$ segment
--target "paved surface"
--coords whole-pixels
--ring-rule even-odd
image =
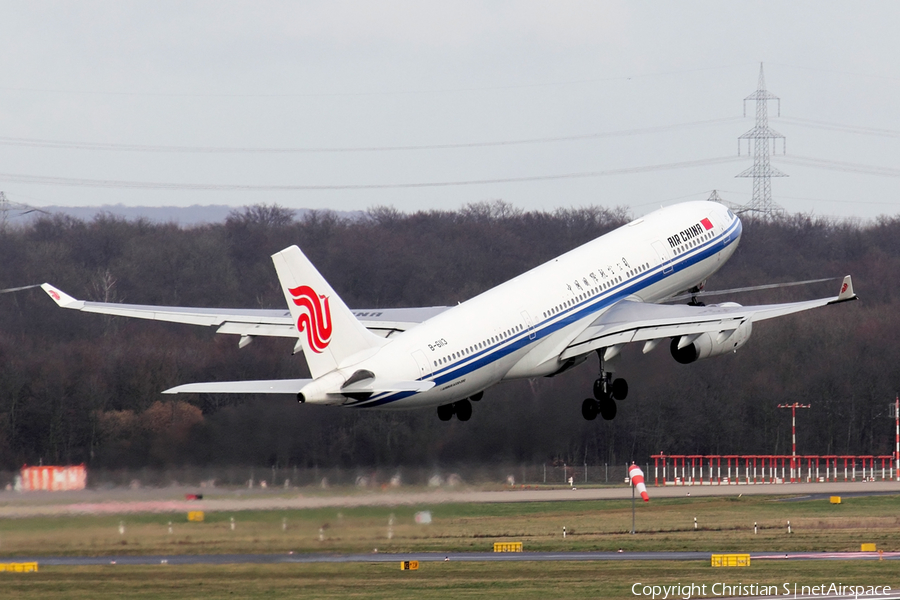
[[[211,512],[245,510],[290,510],[332,507],[431,505],[445,503],[485,503],[558,501],[573,500],[584,501],[632,498],[631,488],[624,485],[620,487],[559,489],[512,489],[503,491],[453,490],[444,489],[421,491],[370,491],[343,495],[274,493],[248,493],[240,491],[188,489],[194,493],[201,491],[208,497],[200,501],[184,501],[184,490],[159,489],[134,492],[116,491],[87,491],[62,493],[42,492],[17,493],[13,492],[0,492],[0,518],[97,514],[172,513],[200,510]],[[764,495],[803,496],[809,498],[822,498],[834,495],[848,495],[900,494],[900,482],[883,481],[879,482],[862,482],[681,486],[649,487],[651,502],[653,498]]]
[[[391,491],[356,492],[346,495],[272,493],[184,488],[68,492],[64,493],[24,493],[0,492],[0,518],[21,518],[37,516],[92,514],[163,513],[193,510],[217,511],[297,509],[331,507],[423,505],[445,503],[480,503],[631,499],[631,487],[621,486],[604,488],[565,489],[513,489],[502,491],[463,490]],[[411,560],[426,562],[600,561],[636,560],[641,561],[710,560],[709,552],[524,552],[520,553],[471,553],[347,554],[221,554],[158,556],[54,557],[16,558],[20,562],[36,561],[43,566],[124,565],[205,565],[335,563],[387,563]],[[651,498],[757,495],[791,496],[784,501],[821,499],[834,495],[853,497],[872,495],[900,494],[900,482],[865,482],[649,487]],[[879,560],[878,553],[771,553],[751,553],[751,560]],[[183,501],[184,494],[202,492],[208,497],[201,501]],[[882,559],[900,561],[900,552],[884,552]],[[881,600],[900,599],[892,593]],[[822,596],[790,596],[797,598],[817,598]],[[850,595],[831,598],[854,598]]]
[[[309,563],[385,563],[414,560],[422,562],[509,562],[608,561],[663,561],[710,560],[710,552],[532,552],[510,553],[444,553],[421,552],[397,554],[376,553],[368,554],[225,554],[134,556],[75,557],[49,557],[15,558],[16,562],[38,562],[44,566],[127,565],[156,565],[160,564],[183,565],[272,564]],[[844,553],[750,553],[751,560],[879,560],[878,553],[848,552]],[[882,554],[885,560],[900,560],[900,552],[886,552]]]

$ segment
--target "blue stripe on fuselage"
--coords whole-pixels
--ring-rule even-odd
[[[640,289],[659,282],[714,255],[729,246],[740,237],[742,226],[739,219],[735,219],[724,233],[687,252],[664,263],[649,272],[641,273],[606,290],[606,294],[600,294],[584,300],[536,324],[533,329],[525,329],[514,336],[434,371],[430,377],[434,377],[435,387],[464,376],[531,344],[536,342],[589,315],[609,307]],[[420,393],[406,391],[402,392],[385,392],[351,405],[358,408],[369,408],[379,406]],[[663,274],[666,264],[674,268],[671,274]]]

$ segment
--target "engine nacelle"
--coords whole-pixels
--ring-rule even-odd
[[[738,326],[733,332],[704,333],[700,335],[690,343],[680,348],[678,346],[682,338],[680,337],[673,338],[670,347],[673,358],[681,364],[688,364],[698,360],[735,351],[746,343],[751,335],[752,323],[748,321]]]

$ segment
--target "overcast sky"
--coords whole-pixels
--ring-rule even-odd
[[[679,200],[707,198],[713,188],[733,203],[748,203],[753,181],[734,177],[752,164],[745,145],[739,159],[737,137],[754,126],[752,103],[743,118],[743,98],[755,91],[762,61],[768,90],[781,98],[781,119],[772,101],[770,126],[785,135],[787,155],[772,156],[772,165],[791,176],[772,180],[773,198],[789,211],[868,219],[900,211],[900,36],[900,4],[893,2],[489,2],[341,2],[121,1],[107,2],[5,2],[0,11],[0,187],[11,200],[36,205],[164,205],[277,203],[287,207],[356,210],[387,204],[405,210],[458,207],[497,198],[527,210],[596,205],[631,207],[636,216]],[[465,184],[398,188],[404,184]]]

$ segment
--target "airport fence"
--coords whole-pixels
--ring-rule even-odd
[[[178,487],[203,488],[243,488],[257,491],[302,488],[356,487],[377,489],[406,486],[450,488],[464,486],[484,486],[504,489],[550,486],[621,485],[626,482],[628,464],[570,465],[549,463],[518,465],[503,464],[459,465],[431,467],[363,467],[347,468],[223,466],[201,467],[122,469],[87,468],[87,488],[98,490]],[[895,456],[798,456],[792,461],[790,455],[659,455],[641,465],[649,484],[660,486],[683,485],[739,485],[772,483],[900,480]],[[23,491],[29,488],[21,471],[0,471],[0,489]]]
[[[863,481],[900,481],[900,461],[896,455],[680,455],[658,454],[650,457],[653,462],[653,469],[646,471],[655,486],[676,485],[732,485],[777,484],[793,482],[817,483]]]

